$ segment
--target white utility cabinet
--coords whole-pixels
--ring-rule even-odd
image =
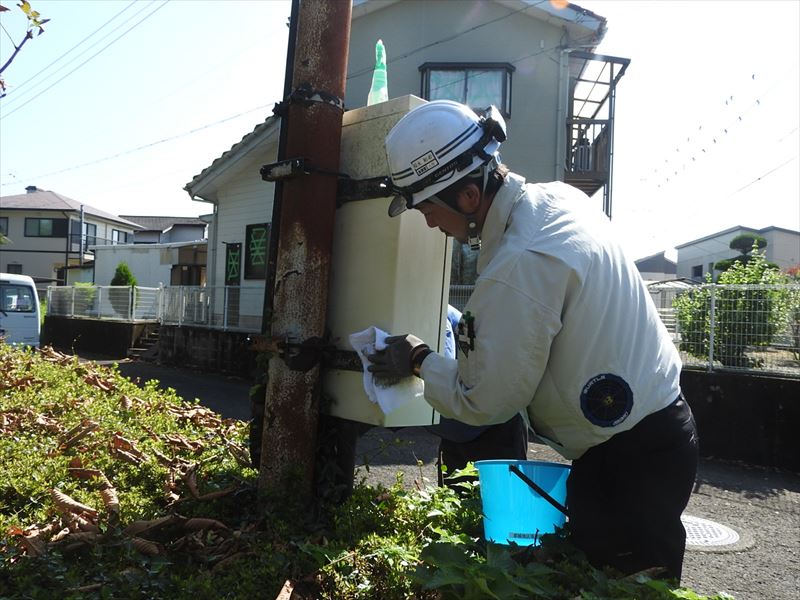
[[[350,334],[374,325],[392,334],[414,333],[437,351],[442,351],[449,292],[451,253],[449,239],[438,230],[428,228],[422,215],[417,211],[407,211],[395,218],[388,217],[389,197],[347,202],[336,213],[328,312],[328,323],[335,345],[342,350],[351,350],[348,340]],[[384,138],[397,121],[411,109],[426,102],[414,96],[405,96],[382,103],[349,111],[343,115],[340,171],[358,180],[387,175],[389,170],[384,148]],[[362,372],[328,369],[323,374],[323,393],[333,400],[331,415],[374,425],[389,427],[430,425],[438,422],[438,415],[420,396],[387,415],[370,401],[364,390]]]

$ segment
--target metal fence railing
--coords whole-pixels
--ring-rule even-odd
[[[49,286],[47,293],[47,314],[59,316],[130,321],[157,321],[165,324],[207,327],[217,329],[253,332],[260,332],[263,308],[263,289],[226,286],[213,287],[185,286],[150,288],[145,287],[77,285],[73,286]]]
[[[686,366],[701,367],[709,370],[736,369],[800,377],[800,284],[772,285],[697,285],[651,284],[647,289]],[[208,287],[183,286],[154,288],[115,286],[50,286],[47,293],[47,315],[134,321],[158,321],[165,324],[195,326],[234,331],[261,332],[264,289],[228,286]],[[463,312],[474,285],[451,285],[449,303]]]
[[[165,324],[201,326],[218,329],[257,332],[261,331],[264,292],[262,288],[248,288],[232,286],[178,286],[163,288],[161,322]]]
[[[129,321],[158,320],[159,288],[120,286],[86,286],[50,286],[47,290],[47,314],[62,316],[120,320]]]

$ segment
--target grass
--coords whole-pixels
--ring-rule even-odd
[[[500,598],[704,598],[688,590],[677,590],[645,573],[625,578],[591,568],[560,535],[546,536],[541,549],[498,546],[482,542],[478,484],[466,485],[459,494],[448,488],[408,490],[400,480],[389,489],[358,484],[350,500],[341,505],[301,506],[289,490],[275,498],[260,496],[246,450],[246,423],[224,419],[197,404],[186,402],[150,381],[142,390],[110,368],[82,362],[46,347],[39,352],[16,350],[0,343],[0,592],[0,600],[101,599],[200,600],[267,598],[299,598],[425,600]]]

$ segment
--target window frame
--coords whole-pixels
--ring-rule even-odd
[[[69,234],[69,228],[68,219],[65,218],[59,219],[48,217],[26,217],[24,224],[24,236],[27,237],[54,238],[66,238]],[[41,221],[51,221],[51,233],[46,235],[41,234]],[[29,233],[29,223],[35,222],[39,223],[37,229],[38,233]],[[63,225],[63,231],[60,232],[56,231],[56,225]]]
[[[19,263],[7,263],[5,272],[9,274],[14,274],[23,275],[23,265]]]
[[[112,245],[122,245],[128,243],[128,232],[126,231],[112,228],[111,237]],[[121,235],[124,239],[119,239]]]
[[[269,258],[269,242],[271,235],[271,223],[248,224],[245,229],[245,240],[243,250],[243,255],[242,274],[244,280],[265,280],[267,272],[267,265]],[[254,230],[265,229],[266,233],[264,238],[263,259],[263,265],[255,266],[252,261],[253,256],[251,244]]]
[[[8,236],[9,218],[7,217],[0,217],[0,234],[5,235],[3,236]]]
[[[420,93],[422,98],[430,101],[430,76],[432,71],[465,71],[476,70],[505,71],[502,88],[502,105],[497,106],[504,118],[510,119],[512,106],[513,73],[516,69],[511,63],[503,62],[426,62],[419,66],[421,79],[420,86]],[[474,110],[484,110],[487,106],[470,106]],[[456,101],[466,104],[466,94],[462,99]]]

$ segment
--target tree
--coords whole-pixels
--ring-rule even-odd
[[[120,262],[111,281],[111,286],[126,286],[130,288],[128,291],[120,290],[109,290],[109,299],[116,312],[122,317],[126,317],[135,302],[135,287],[138,283],[125,262]]]
[[[713,357],[725,366],[746,367],[752,364],[746,353],[749,347],[769,345],[777,333],[783,329],[787,321],[788,301],[788,288],[775,285],[787,283],[787,277],[765,260],[754,241],[750,260],[745,263],[737,261],[726,271],[720,274],[717,286],[706,285],[681,295],[672,303],[677,313],[679,330],[681,334],[680,349],[698,357],[707,357],[711,349],[712,317],[713,321]]]
[[[25,35],[22,40],[18,45],[14,45],[14,51],[8,59],[0,68],[0,98],[4,97],[6,88],[2,75],[6,68],[11,64],[27,41],[33,38],[33,31],[38,29],[37,37],[44,32],[43,25],[50,21],[47,19],[42,19],[40,13],[32,9],[31,6],[27,0],[23,0],[17,6],[25,13],[28,23]],[[0,12],[5,12],[11,10],[0,4]]]
[[[751,260],[753,255],[750,253],[756,250],[761,250],[767,246],[767,241],[764,237],[750,233],[744,233],[733,238],[728,247],[739,252],[738,256],[718,261],[714,266],[715,270],[724,272],[731,268],[733,264],[738,262],[744,264]]]
[[[136,286],[137,282],[128,266],[125,262],[120,262],[117,267],[114,275],[111,281],[111,286]]]

